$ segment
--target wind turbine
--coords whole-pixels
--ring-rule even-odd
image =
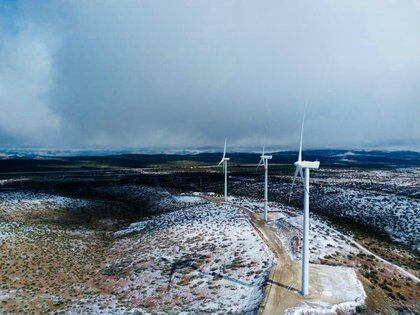
[[[303,135],[305,116],[305,111],[303,117],[300,136],[300,144],[299,149],[298,160],[294,164],[296,168],[294,175],[290,193],[289,196],[289,203],[293,190],[293,189],[297,175],[299,174],[302,179],[304,183],[304,206],[303,229],[303,236],[302,259],[302,270],[301,291],[302,295],[307,295],[309,291],[309,187],[310,169],[319,169],[320,161],[302,161],[302,149]],[[303,169],[305,173],[305,177],[303,174]]]
[[[268,219],[268,160],[272,159],[272,155],[265,155],[265,146],[263,146],[263,150],[260,161],[257,167],[264,165],[265,174],[265,178],[264,197],[264,220],[267,221]]]
[[[219,167],[222,163],[223,164],[224,180],[224,197],[225,203],[227,200],[227,161],[231,160],[230,159],[225,157],[226,155],[226,150],[227,138],[225,138],[225,142],[224,147],[223,156],[221,160],[218,165]]]

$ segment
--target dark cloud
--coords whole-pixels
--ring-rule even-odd
[[[70,147],[147,147],[151,146],[188,147],[220,144],[225,136],[236,146],[259,146],[264,141],[278,148],[296,147],[300,121],[305,101],[309,101],[305,142],[310,147],[402,148],[419,149],[420,131],[418,120],[420,113],[420,6],[416,1],[360,1],[341,3],[330,1],[269,1],[253,2],[231,1],[109,1],[45,2],[39,6],[27,2],[15,4],[13,10],[3,8],[0,26],[0,107],[10,115],[0,117],[0,145],[17,146],[21,145]]]

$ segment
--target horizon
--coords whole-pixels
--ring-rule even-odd
[[[98,156],[131,154],[136,155],[188,155],[211,154],[218,154],[223,152],[223,148],[208,146],[204,147],[189,148],[165,147],[133,148],[128,147],[124,148],[41,148],[0,148],[0,155],[6,153],[20,153],[30,155],[49,156],[60,156],[59,153],[70,153],[65,156],[79,156],[88,155],[93,156],[98,153]],[[373,149],[351,148],[307,148],[303,152],[325,152],[356,153],[400,153],[404,152],[411,153],[420,154],[420,150],[394,149]],[[234,147],[227,151],[230,154],[260,154],[263,149],[254,147]],[[266,147],[266,153],[297,153],[299,149],[287,149]]]

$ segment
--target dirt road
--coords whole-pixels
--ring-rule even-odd
[[[364,247],[360,244],[351,238],[347,236],[344,236],[346,240],[347,240],[366,254],[374,256],[376,259],[389,266],[393,269],[405,276],[413,280],[414,282],[419,283],[420,279],[408,271],[401,267],[381,257]]]
[[[267,281],[267,285],[265,291],[265,298],[259,310],[259,314],[283,314],[286,309],[296,305],[297,299],[300,299],[299,295],[300,277],[300,268],[299,263],[290,261],[291,260],[283,248],[281,243],[274,231],[267,225],[265,223],[261,217],[247,209],[242,208],[249,217],[252,224],[265,242],[270,248],[276,257],[277,259],[277,263],[271,270]]]

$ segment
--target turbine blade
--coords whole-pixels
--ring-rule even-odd
[[[261,158],[257,166],[257,168],[262,165],[263,159]]]
[[[305,108],[304,110],[302,122],[300,136],[300,141],[299,150],[298,161],[301,162],[302,160],[302,152],[303,136],[304,124],[305,120],[306,108],[307,105],[305,103]]]
[[[226,153],[227,138],[225,138],[225,141],[223,155],[223,159],[225,157]]]
[[[305,181],[302,168],[301,167],[299,173],[303,183],[304,190],[308,193],[309,193],[305,185]]]
[[[303,172],[302,168],[299,168],[299,174],[302,180],[303,182],[304,180]]]
[[[300,168],[296,167],[296,168],[293,179],[292,184],[289,195],[289,202],[290,204],[291,197],[292,195],[295,182],[297,176]]]
[[[217,166],[219,166],[223,163],[224,159],[222,157],[222,159],[218,164]]]
[[[263,148],[262,155],[264,155],[265,151],[265,145],[264,143]]]

